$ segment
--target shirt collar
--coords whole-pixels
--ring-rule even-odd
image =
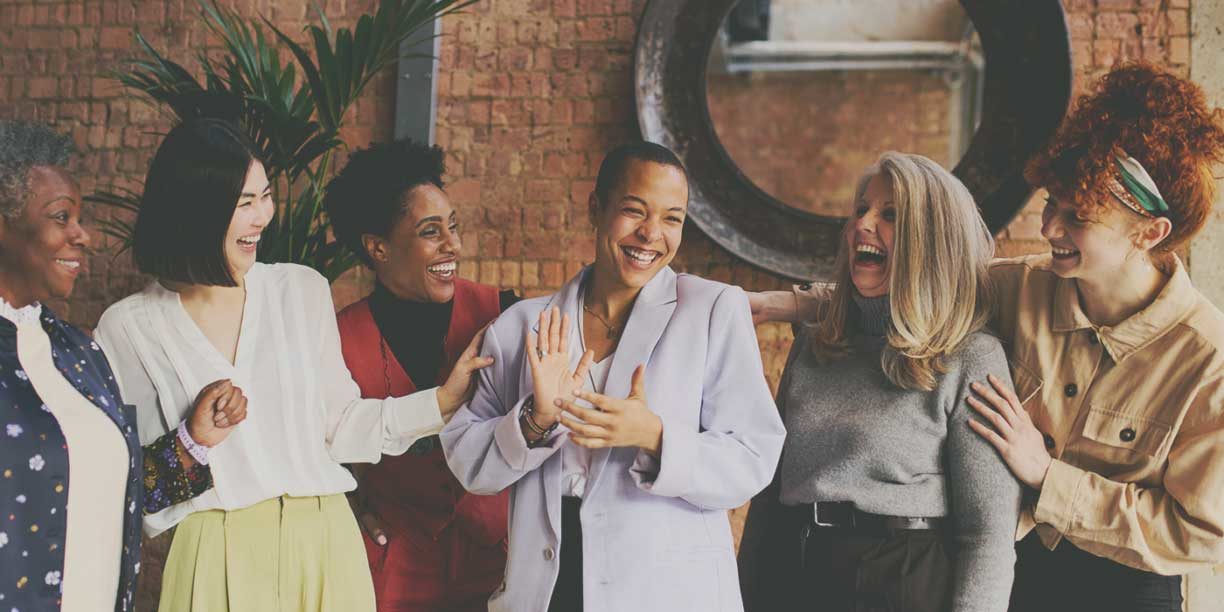
[[[1,297],[0,300],[0,316],[18,326],[35,322],[37,322],[42,314],[42,306],[40,302],[34,302],[26,306],[19,308],[14,307]]]
[[[1086,329],[1094,330],[1102,344],[1116,362],[1120,362],[1152,341],[1163,336],[1183,319],[1197,300],[1197,294],[1180,259],[1174,256],[1172,274],[1153,302],[1143,309],[1114,326],[1094,326],[1081,308],[1075,279],[1058,278],[1054,294],[1053,331],[1063,333]]]

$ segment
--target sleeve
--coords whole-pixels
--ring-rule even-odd
[[[700,508],[729,510],[741,506],[768,485],[775,472],[785,436],[785,431],[766,380],[746,295],[738,287],[728,287],[716,299],[711,312],[707,358],[704,366],[699,428],[690,429],[664,418],[662,450],[658,459],[641,450],[630,469],[637,486],[656,495],[680,498]]]
[[[1021,486],[992,445],[968,426],[968,420],[979,418],[965,400],[970,394],[969,383],[984,382],[990,374],[1012,386],[1004,350],[991,338],[989,349],[966,356],[956,395],[948,399],[954,403],[949,412],[946,451],[951,527],[950,542],[955,553],[952,579],[953,603],[951,609],[958,612],[987,611],[1005,612],[1008,608],[1015,563],[1015,536],[1021,502]]]
[[[151,514],[198,496],[214,486],[209,466],[196,464],[190,469],[183,469],[175,445],[177,422],[171,427],[165,423],[156,389],[139,359],[130,339],[123,328],[123,322],[112,315],[103,317],[95,331],[95,341],[102,350],[114,374],[124,401],[135,406],[138,431],[141,437],[144,475],[144,513]]]
[[[528,396],[508,398],[505,390],[516,387],[506,378],[518,374],[517,363],[508,353],[522,344],[512,338],[504,348],[498,333],[501,327],[495,324],[485,334],[481,355],[494,357],[494,364],[479,371],[476,389],[471,400],[458,411],[440,434],[448,464],[460,483],[471,493],[489,495],[502,491],[539,467],[562,446],[565,435],[557,434],[546,444],[533,448],[528,447],[520,426],[519,416]]]
[[[418,439],[438,433],[443,424],[435,388],[400,397],[381,399],[361,399],[359,389],[343,359],[337,322],[329,286],[321,275],[312,273],[316,280],[313,319],[318,337],[319,389],[323,396],[323,403],[326,416],[325,439],[331,458],[340,463],[377,463],[383,454],[401,455]]]
[[[153,514],[173,505],[189,500],[202,494],[213,486],[211,471],[207,466],[196,463],[189,469],[184,470],[175,444],[177,432],[173,431],[161,436],[147,446],[142,447],[144,475],[144,514]]]
[[[1217,377],[1201,386],[1193,399],[1182,426],[1172,441],[1161,487],[1145,487],[1135,483],[1118,482],[1057,459],[1052,461],[1037,502],[1034,517],[1037,522],[1048,524],[1081,549],[1147,571],[1170,575],[1200,570],[1224,561],[1224,414],[1224,378]]]
[[[1020,308],[1020,291],[1026,267],[1022,262],[1011,259],[1000,259],[990,263],[989,274],[993,296],[993,306],[989,325],[999,336],[1005,345],[1011,343],[1015,335]]]

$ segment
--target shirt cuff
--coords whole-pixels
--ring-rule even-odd
[[[1066,534],[1071,527],[1075,516],[1075,504],[1079,489],[1087,473],[1083,470],[1057,459],[1052,459],[1045,478],[1034,512],[1034,520],[1038,523],[1048,524],[1060,533]]]
[[[392,451],[391,454],[400,454],[407,450],[416,440],[426,436],[438,434],[444,425],[437,397],[437,387],[400,397],[389,399],[384,414],[385,433],[392,449],[398,449],[398,453]]]
[[[529,471],[539,466],[561,446],[563,436],[561,431],[555,431],[548,441],[535,447],[528,447],[521,425],[521,410],[529,395],[518,401],[512,410],[501,418],[494,431],[494,436],[497,447],[503,458],[511,469],[522,472]]]

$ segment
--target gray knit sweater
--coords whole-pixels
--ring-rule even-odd
[[[1007,610],[1015,560],[1014,539],[1021,497],[1020,486],[993,447],[966,425],[974,410],[965,403],[971,381],[985,382],[988,373],[1011,383],[1005,354],[998,340],[983,332],[972,334],[948,361],[949,369],[932,392],[901,390],[890,383],[883,373],[879,360],[889,319],[888,298],[856,299],[851,355],[830,363],[818,364],[804,333],[799,333],[777,395],[788,433],[782,456],[780,500],[789,505],[826,501],[850,501],[863,512],[910,517],[949,517],[950,552],[955,555],[951,588],[954,612]]]

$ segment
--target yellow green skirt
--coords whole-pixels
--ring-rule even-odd
[[[163,611],[222,612],[366,612],[375,610],[374,592],[367,557],[355,519],[343,494],[320,497],[278,497],[238,511],[209,510],[191,514],[178,525],[164,570],[159,609]]]

